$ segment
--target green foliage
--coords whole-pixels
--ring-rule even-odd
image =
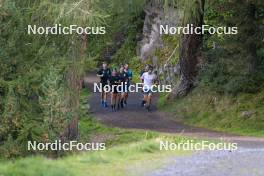
[[[142,21],[138,20],[126,27],[127,29],[125,40],[122,46],[121,47],[115,54],[112,58],[113,62],[117,64],[123,64],[130,61],[131,58],[136,56],[137,36],[140,29],[141,31],[142,25]]]
[[[67,107],[68,101],[65,95],[65,90],[64,92],[65,87],[63,85],[62,75],[52,66],[49,71],[44,77],[42,82],[40,92],[41,90],[41,94],[39,98],[40,105],[42,110],[42,114],[41,114],[43,119],[44,127],[49,134],[48,135],[48,139],[54,139],[58,136],[61,131],[61,129],[65,129],[65,124],[64,122],[70,117],[68,113]]]
[[[25,143],[29,140],[34,140],[39,141],[55,139],[68,122],[70,118],[70,108],[69,99],[71,99],[67,85],[66,72],[67,74],[72,65],[78,65],[78,76],[85,70],[81,67],[85,66],[83,61],[78,54],[80,49],[80,37],[77,35],[31,35],[27,34],[27,25],[47,26],[51,26],[55,23],[67,26],[73,22],[81,26],[85,25],[90,26],[105,24],[106,13],[102,11],[99,6],[100,1],[67,1],[69,0],[53,1],[48,0],[42,1],[38,0],[36,1],[28,0],[22,1],[6,0],[0,2],[0,20],[1,24],[0,43],[0,56],[1,60],[0,67],[0,74],[1,78],[0,83],[0,140],[2,141],[14,141],[17,147],[17,150],[8,149],[4,142],[0,144],[1,151],[6,151],[8,157],[27,154]],[[8,139],[9,133],[11,137]]]
[[[85,71],[92,71],[97,65],[98,59],[105,45],[106,41],[112,40],[112,36],[116,31],[121,30],[118,25],[130,23],[133,18],[141,13],[145,2],[140,0],[133,1],[107,0],[76,0],[72,1],[66,0],[58,0],[54,1],[50,0],[26,0],[22,1],[8,0],[0,1],[0,56],[1,60],[0,65],[0,140],[0,150],[7,154],[6,156],[10,157],[29,153],[25,151],[25,143],[29,140],[43,141],[44,140],[54,140],[65,128],[71,118],[71,114],[79,109],[78,104],[78,84],[79,80]],[[27,35],[27,27],[28,24],[40,26],[52,26],[59,23],[63,26],[74,24],[81,26],[107,26],[107,35],[101,36],[89,36],[87,39],[87,49],[84,48],[85,52],[81,57],[81,43],[83,42],[78,35]],[[17,150],[8,149],[5,141],[16,144]],[[76,80],[69,80],[69,75]],[[115,16],[120,16],[117,21]],[[114,21],[115,25],[111,26]]]
[[[227,94],[236,95],[240,93],[255,93],[259,91],[263,85],[264,80],[264,76],[263,72],[259,71],[252,73],[245,72],[243,73],[239,72],[242,70],[236,70],[230,69],[230,64],[229,66],[225,64],[217,63],[212,63],[205,67],[201,74],[200,73],[201,86],[205,86],[210,88],[215,91],[221,94]],[[233,68],[236,69],[238,68]]]
[[[214,26],[225,26],[230,27],[234,26],[238,27],[238,35],[204,35],[204,58],[205,66],[200,75],[201,84],[206,86],[219,93],[223,93],[227,94],[236,95],[240,93],[257,93],[263,85],[264,80],[263,61],[264,56],[262,52],[263,44],[261,40],[264,36],[258,26],[262,25],[261,19],[263,15],[264,6],[257,1],[243,2],[237,1],[230,1],[225,0],[221,1],[211,1],[206,4],[204,17],[205,19],[205,23]],[[250,4],[256,6],[255,19],[250,19]],[[254,50],[249,48],[254,45],[256,45],[256,55],[254,56]],[[248,58],[252,55],[256,63]],[[252,70],[251,65],[256,65]]]

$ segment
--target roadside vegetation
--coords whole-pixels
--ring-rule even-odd
[[[183,122],[184,123],[195,126],[236,134],[250,136],[264,136],[264,122],[263,118],[264,110],[263,106],[264,100],[264,92],[262,91],[256,94],[245,93],[237,96],[224,95],[220,95],[207,89],[198,88],[195,90],[186,97],[178,100],[172,103],[166,103],[166,96],[164,95],[160,97],[159,104],[159,109],[170,113],[174,118]]]
[[[160,146],[159,141],[163,140],[175,143],[183,142],[191,139],[181,136],[176,136],[154,132],[139,130],[128,130],[124,129],[107,127],[97,122],[89,112],[87,101],[88,92],[85,88],[81,94],[80,127],[79,125],[80,131],[79,142],[106,142],[106,151],[91,151],[89,152],[81,151],[69,153],[60,153],[59,158],[54,158],[54,155],[50,155],[50,159],[41,155],[34,155],[23,158],[8,161],[0,160],[0,175],[9,176],[33,176],[38,175],[53,176],[64,175],[69,176],[96,175],[101,176],[105,175],[109,176],[128,175],[141,175],[153,169],[161,167],[167,160],[167,157],[188,155],[192,152],[190,151],[177,150],[173,151],[160,150]]]

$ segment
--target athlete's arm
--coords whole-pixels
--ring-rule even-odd
[[[158,84],[157,85],[159,84],[158,79],[158,77],[155,73],[154,84]]]
[[[144,72],[140,77],[142,84],[144,82],[144,78],[145,74]]]
[[[128,74],[129,80],[132,80],[133,75],[132,71],[129,71]]]
[[[97,73],[98,78],[99,77],[103,77],[102,69],[101,71],[100,69]]]

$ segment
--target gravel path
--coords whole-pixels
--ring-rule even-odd
[[[175,120],[175,118],[171,118],[169,114],[163,112],[159,112],[155,106],[157,99],[156,95],[154,98],[151,112],[147,112],[145,108],[139,107],[142,99],[142,93],[129,93],[128,106],[116,112],[111,112],[110,108],[102,108],[100,104],[100,97],[99,93],[93,93],[89,100],[90,104],[91,112],[95,118],[104,124],[111,127],[115,127],[137,129],[156,131],[168,133],[177,134],[205,139],[222,139],[228,141],[235,142],[244,146],[251,147],[251,146],[256,147],[258,146],[263,147],[264,145],[264,138],[246,137],[219,132],[214,131],[202,128],[195,127],[183,124],[183,123]],[[94,74],[89,74],[84,81],[86,85],[88,85],[89,89],[93,91],[93,83],[100,81]],[[111,97],[109,95],[108,99]]]
[[[170,158],[165,166],[157,170],[147,174],[146,176],[207,176],[264,176],[264,148],[260,149],[260,148],[255,149],[243,148],[239,148],[238,150],[230,152],[228,151],[209,151],[197,152],[189,156]]]

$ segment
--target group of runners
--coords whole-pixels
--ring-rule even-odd
[[[100,77],[100,84],[102,85],[101,98],[101,106],[105,108],[109,107],[108,106],[107,101],[107,92],[103,90],[105,86],[110,85],[111,88],[112,86],[111,93],[111,111],[115,111],[121,108],[123,108],[128,105],[127,104],[129,90],[129,86],[130,86],[132,82],[132,78],[133,74],[127,63],[123,65],[120,66],[119,69],[115,68],[111,70],[108,66],[106,62],[103,62],[101,68],[97,71],[97,76]],[[153,72],[153,67],[149,65],[146,65],[144,69],[139,74],[141,82],[143,83],[143,87],[145,87],[142,91],[144,96],[143,97],[141,105],[142,107],[146,107],[149,111],[150,110],[150,106],[152,94],[152,92],[150,88],[155,82],[157,77]]]

